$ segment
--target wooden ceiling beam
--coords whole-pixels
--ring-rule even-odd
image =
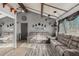
[[[23,12],[28,12],[28,11],[24,5],[23,3],[18,3],[18,5],[25,11]]]
[[[0,13],[11,18],[15,19],[15,15],[12,13],[3,8],[1,8],[0,11]]]
[[[13,9],[14,11],[14,8],[10,8],[11,13],[12,11]]]
[[[14,14],[17,12],[16,9],[12,8],[9,9],[11,10],[9,11],[14,12]]]
[[[3,9],[5,6],[6,5],[9,3],[3,3]]]
[[[41,18],[43,15],[43,11],[44,7],[43,3],[41,3]]]

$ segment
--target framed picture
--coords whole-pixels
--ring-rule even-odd
[[[27,20],[27,17],[26,16],[22,16],[22,20],[25,21]]]

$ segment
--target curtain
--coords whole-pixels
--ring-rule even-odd
[[[78,35],[79,33],[79,16],[78,16],[72,21],[67,21],[67,19],[63,19],[65,20],[61,23],[60,22],[59,29],[59,33],[65,33],[69,34]]]
[[[75,17],[76,19],[79,14],[79,11],[78,11],[76,12],[71,15],[67,17],[66,16],[67,21],[71,21],[75,20]]]

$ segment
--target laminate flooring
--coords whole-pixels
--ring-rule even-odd
[[[10,47],[4,48],[0,48],[0,56],[52,56],[56,55],[56,54],[53,48],[51,50],[51,45],[50,44],[42,43],[38,44],[40,43],[34,43],[36,42],[32,43],[29,43],[28,41],[28,44],[26,40],[19,40],[21,41],[17,41],[17,48],[8,48]],[[42,39],[41,35],[40,35],[36,36],[36,37],[37,37],[39,38],[34,38],[37,39],[35,40]],[[32,38],[33,40],[33,37],[35,37],[35,36],[34,36],[31,37],[28,39]],[[46,40],[47,40],[47,38],[43,39]]]
[[[0,48],[0,56],[54,56],[55,54],[54,50],[52,48],[51,50],[50,44],[43,44],[29,43],[24,43],[26,42],[22,43],[24,42],[20,43],[22,42],[18,43],[18,47],[16,48]]]

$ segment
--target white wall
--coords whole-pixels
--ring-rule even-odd
[[[50,19],[47,21],[45,21],[46,17],[41,17],[41,15],[31,12],[27,12],[29,13],[17,13],[17,23],[18,21],[17,28],[17,32],[20,33],[21,33],[21,23],[28,23],[28,33],[32,32],[36,32],[37,31],[34,26],[33,28],[32,25],[34,24],[38,24],[40,21],[40,23],[45,25],[46,23],[46,28],[43,30],[38,30],[40,32],[42,31],[43,32],[49,32],[47,33],[51,34],[55,31],[53,31],[54,28],[50,26],[52,25],[48,25],[50,24],[47,22],[52,21],[52,24],[55,20],[54,19]],[[27,18],[27,21],[22,21],[22,17],[24,14]]]

